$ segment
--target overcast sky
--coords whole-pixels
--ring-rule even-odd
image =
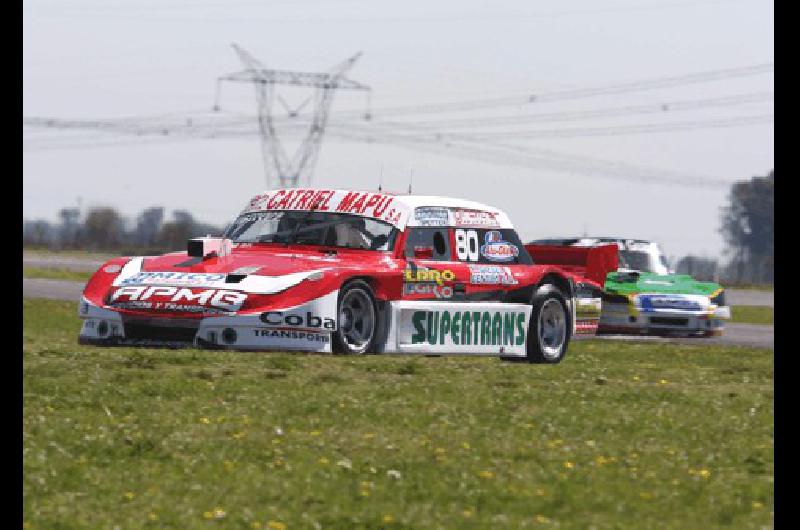
[[[659,240],[669,255],[691,253],[714,256],[722,251],[718,214],[727,194],[726,186],[697,187],[675,184],[683,177],[732,182],[767,173],[773,166],[772,72],[607,95],[444,113],[381,115],[382,108],[544,94],[771,63],[774,57],[773,3],[754,0],[563,0],[558,2],[453,0],[400,2],[317,0],[140,0],[24,0],[23,115],[79,119],[139,117],[209,111],[213,103],[216,76],[241,69],[229,43],[237,42],[271,68],[324,71],[357,51],[365,52],[348,76],[372,87],[373,123],[356,125],[373,127],[389,120],[411,125],[438,120],[546,115],[691,102],[662,113],[636,113],[467,128],[457,132],[483,135],[474,152],[500,141],[583,161],[586,170],[555,171],[552,163],[503,164],[478,160],[428,144],[425,152],[400,145],[346,141],[333,131],[352,132],[344,111],[363,109],[364,95],[339,93],[333,103],[331,136],[324,141],[312,182],[317,186],[375,189],[382,177],[384,189],[406,190],[412,170],[414,193],[448,195],[482,201],[506,209],[524,239],[592,233]],[[258,138],[176,141],[92,134],[107,146],[54,149],[71,132],[24,130],[23,207],[26,218],[54,219],[62,206],[112,205],[128,216],[152,204],[190,210],[199,220],[227,224],[249,197],[266,188]],[[629,170],[623,179],[592,170],[597,159],[642,167],[642,176],[672,174],[672,184],[639,181]],[[244,86],[223,87],[222,108],[227,112],[255,113],[253,91]],[[621,134],[623,126],[678,123],[692,122],[678,131]],[[284,93],[289,105],[301,105],[304,96],[295,90]],[[695,104],[731,96],[737,104]],[[739,119],[759,122],[725,127]]]

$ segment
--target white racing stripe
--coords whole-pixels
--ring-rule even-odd
[[[211,288],[224,288],[252,294],[272,294],[281,292],[329,269],[326,268],[299,272],[278,276],[247,275],[239,283],[232,283],[226,282],[227,273],[192,273],[169,271],[142,271],[143,256],[129,260],[111,285],[116,286],[154,285],[184,287]]]

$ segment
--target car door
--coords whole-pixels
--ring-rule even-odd
[[[532,259],[522,244],[515,230],[509,229],[478,227],[452,228],[452,237],[453,259],[457,267],[466,267],[465,299],[472,301],[499,301],[528,303],[531,294],[519,286],[528,284],[527,278],[531,273]]]
[[[452,246],[452,233],[449,227],[410,227],[406,239],[404,253],[406,265],[403,275],[403,288],[402,299],[409,300],[454,301],[463,300],[466,292],[466,284],[469,280],[469,270],[465,265],[457,261]]]

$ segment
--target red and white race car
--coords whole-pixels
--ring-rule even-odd
[[[504,212],[485,205],[461,199],[322,189],[281,189],[255,196],[221,238],[199,238],[188,241],[188,250],[152,257],[121,257],[106,262],[85,286],[78,312],[83,321],[79,340],[81,344],[187,346],[252,350],[296,350],[355,354],[370,353],[460,354],[526,358],[533,362],[557,363],[563,358],[572,334],[596,332],[603,278],[617,264],[601,258],[611,249],[536,248],[544,256],[535,263]]]

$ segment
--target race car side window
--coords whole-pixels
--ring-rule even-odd
[[[416,227],[409,228],[405,246],[405,258],[415,258],[415,247],[430,249],[431,255],[431,259],[435,261],[451,261],[451,251],[449,241],[449,237],[447,228],[433,227]]]

